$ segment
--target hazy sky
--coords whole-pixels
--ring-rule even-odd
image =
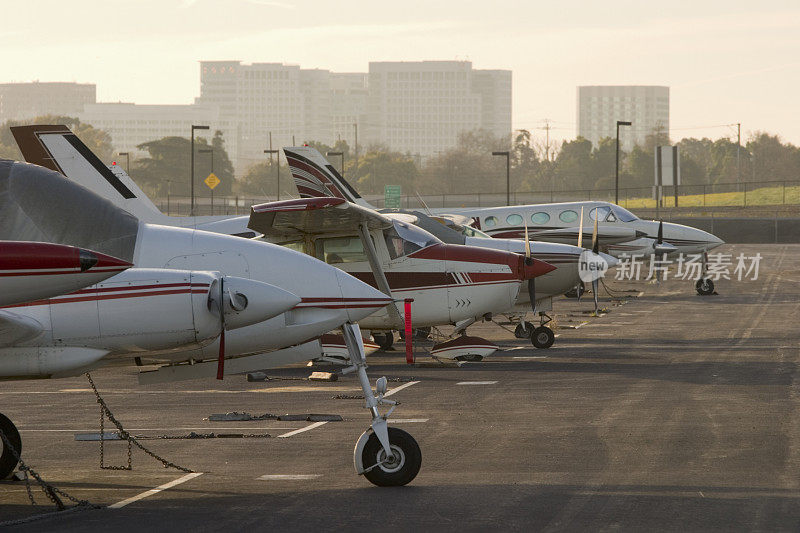
[[[342,72],[367,70],[369,61],[470,59],[475,67],[513,69],[513,127],[537,129],[546,117],[553,121],[555,138],[575,136],[577,85],[606,84],[670,85],[672,137],[735,135],[735,129],[719,125],[742,122],[743,137],[756,130],[767,130],[800,145],[800,1],[730,1],[680,0],[665,3],[632,1],[409,1],[400,2],[224,0],[116,0],[92,1],[35,0],[26,2],[14,1],[4,8],[5,29],[0,30],[0,81],[72,81],[97,83],[98,100],[144,103],[191,103],[199,93],[199,60],[237,59],[246,62],[281,62]]]

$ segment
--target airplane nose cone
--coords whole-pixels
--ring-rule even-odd
[[[647,237],[647,232],[639,230],[635,230],[635,238],[638,239],[645,237]]]
[[[392,297],[388,296],[382,292],[350,275],[343,271],[337,269],[336,276],[342,295],[341,307],[347,310],[348,319],[352,322],[356,322],[364,318],[381,309],[393,301]]]
[[[538,277],[554,270],[558,267],[544,261],[533,259],[527,262],[525,257],[517,254],[518,259],[520,262],[520,267],[518,271],[521,275],[520,279],[524,281]]]
[[[230,276],[225,276],[224,280],[225,302],[225,321],[227,329],[234,329],[265,321],[291,309],[301,302],[301,298],[294,294],[279,287],[266,283],[254,280]]]
[[[619,260],[616,258],[608,254],[600,252],[599,254],[602,259],[608,264],[608,268],[611,268],[616,266],[619,264]]]
[[[84,249],[79,249],[79,260],[82,271],[90,270],[94,272],[99,271],[108,271],[117,270],[121,271],[134,266],[132,263],[123,260],[116,257],[105,254]]]

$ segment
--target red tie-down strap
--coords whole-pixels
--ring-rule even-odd
[[[405,332],[406,360],[407,364],[415,364],[412,342],[412,329],[411,306],[413,299],[404,299]]]

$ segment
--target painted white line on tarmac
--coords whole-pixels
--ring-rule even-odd
[[[280,435],[276,438],[287,438],[295,435],[321,426],[327,423],[327,421],[322,421],[320,422],[316,422],[302,428]]]
[[[391,423],[424,423],[428,421],[430,419],[426,418],[410,418],[408,419],[389,419],[390,424]]]
[[[498,383],[498,381],[463,381],[465,382],[459,382],[455,384],[457,385],[489,385]]]
[[[127,499],[121,501],[111,505],[107,508],[118,509],[145,498],[178,485],[202,475],[204,473],[189,473],[177,479],[154,488]]]
[[[387,397],[392,395],[402,390],[418,383],[420,382],[418,381],[413,381],[406,383],[390,390],[383,397]]]
[[[207,431],[211,430],[215,431],[220,430],[290,430],[295,428],[289,427],[266,427],[250,426],[242,427],[220,426],[212,427],[176,427],[154,428],[126,428],[128,432],[141,431],[152,431],[156,432],[175,431]],[[37,429],[17,428],[21,432],[43,432],[47,433],[52,432],[98,433],[97,428],[85,429]]]
[[[547,356],[514,356],[513,359],[522,360],[526,360],[543,359],[547,358]]]
[[[268,474],[258,477],[257,480],[273,481],[286,480],[292,481],[318,479],[322,474]]]

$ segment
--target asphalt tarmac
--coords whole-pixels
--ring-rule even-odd
[[[524,530],[795,531],[800,529],[798,350],[800,307],[800,245],[727,245],[719,252],[762,256],[758,280],[718,280],[716,296],[700,297],[688,281],[668,280],[658,285],[607,280],[618,299],[601,292],[606,314],[591,317],[592,299],[556,301],[557,337],[552,349],[538,350],[492,323],[477,324],[469,332],[496,341],[505,349],[483,362],[454,366],[406,366],[400,342],[393,352],[370,355],[370,375],[390,377],[390,389],[403,386],[392,398],[402,402],[391,419],[418,440],[423,456],[422,470],[410,486],[379,489],[353,472],[353,444],[370,422],[362,400],[347,398],[360,393],[356,378],[350,374],[331,384],[305,381],[311,370],[301,366],[269,372],[270,382],[248,382],[242,377],[139,387],[133,369],[103,369],[92,375],[114,415],[134,434],[146,436],[215,433],[271,435],[247,438],[142,440],[155,452],[200,474],[193,476],[168,468],[134,448],[132,471],[99,470],[99,443],[76,441],[74,434],[99,430],[99,408],[85,378],[0,383],[0,410],[18,424],[24,442],[23,458],[47,480],[72,495],[107,508],[58,514],[10,530],[192,530],[196,531],[285,530]],[[52,506],[31,507],[23,482],[0,481],[0,522],[52,511]],[[277,421],[211,422],[204,417],[232,411],[260,414],[341,414],[340,422]],[[121,442],[105,443],[105,461],[124,465],[127,447]],[[417,361],[430,361],[422,352],[431,343],[417,343]],[[41,504],[49,503],[41,491],[33,492]]]

